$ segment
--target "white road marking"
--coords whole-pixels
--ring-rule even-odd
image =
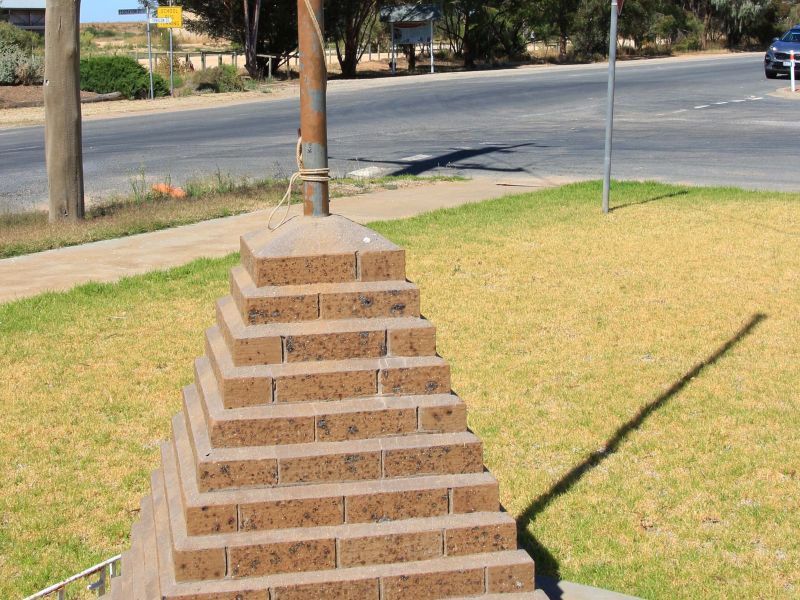
[[[380,167],[367,167],[347,173],[347,176],[353,178],[371,178],[381,176],[388,170]]]
[[[689,110],[687,109],[681,109],[679,110],[673,111],[673,114],[676,114],[686,112]]]
[[[407,162],[414,162],[426,160],[433,158],[432,155],[422,154],[415,155],[399,159],[400,161]]]
[[[749,101],[764,100],[764,97],[759,97],[751,96],[744,99],[738,99],[727,101],[722,101],[714,102],[713,105],[714,106],[720,106],[735,103],[741,103]],[[707,108],[712,107],[713,104],[704,104],[692,107],[695,109],[703,109]],[[682,109],[680,110],[673,111],[673,113],[685,112],[688,109]]]

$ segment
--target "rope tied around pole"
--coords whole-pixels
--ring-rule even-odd
[[[302,153],[302,137],[298,137],[296,148],[296,160],[298,169],[291,177],[288,184],[287,190],[280,202],[271,211],[267,225],[270,231],[275,231],[283,225],[289,220],[289,213],[291,206],[291,200],[293,189],[298,179],[307,182],[328,183],[331,179],[329,168],[310,169],[306,169],[303,162]],[[275,215],[285,203],[285,210],[282,218],[276,225],[272,225]]]
[[[305,4],[318,38],[320,45],[321,50],[324,52],[325,48],[324,36],[322,30],[322,29],[310,2],[310,0],[304,0]]]
[[[298,179],[307,182],[327,183],[331,180],[329,168],[306,169],[304,165],[302,153],[302,135],[299,134],[296,147],[296,161],[298,169],[290,178],[286,192],[280,202],[271,211],[267,225],[270,231],[275,231],[288,221],[291,204],[292,191]],[[305,5],[319,42],[321,52],[325,53],[325,44],[323,32],[310,0],[304,0]],[[271,225],[276,214],[285,203],[285,210],[282,218],[275,226]],[[323,70],[325,69],[325,61],[322,60]]]

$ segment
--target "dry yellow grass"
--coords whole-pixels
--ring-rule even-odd
[[[236,180],[220,173],[212,178],[190,181],[184,185],[188,198],[176,199],[152,191],[151,184],[144,176],[131,182],[137,195],[92,205],[88,208],[85,220],[75,223],[48,223],[46,211],[0,214],[0,259],[25,254],[102,240],[122,237],[269,208],[277,204],[286,192],[287,180]],[[363,194],[373,190],[412,186],[433,181],[458,179],[454,177],[421,178],[412,176],[400,176],[359,180],[338,178],[331,183],[331,193],[333,197]]]
[[[651,184],[617,185],[614,198],[628,204],[605,217],[598,213],[599,186],[582,184],[374,226],[409,250],[409,276],[422,287],[424,312],[438,326],[440,351],[454,366],[454,387],[469,404],[471,425],[485,441],[487,466],[500,478],[504,504],[519,520],[525,543],[534,551],[541,571],[649,598],[800,598],[800,437],[800,375],[800,200],[798,196],[680,188]],[[157,444],[168,435],[169,417],[179,409],[179,388],[191,379],[191,359],[202,351],[202,331],[213,319],[213,300],[226,292],[226,272],[236,259],[198,262],[178,270],[0,306],[0,457],[0,523],[0,597],[19,597],[123,549],[150,471],[158,465]]]

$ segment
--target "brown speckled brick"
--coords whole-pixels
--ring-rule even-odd
[[[381,522],[395,520],[440,516],[448,513],[448,494],[446,490],[418,490],[391,492],[352,496],[345,499],[346,507],[346,519],[348,523]]]
[[[243,299],[243,318],[247,324],[256,325],[312,320],[316,319],[319,314],[318,294],[303,295],[254,298]]]
[[[363,332],[354,332],[323,334],[314,334],[298,336],[289,336],[285,338],[286,362],[298,362],[332,360],[343,360],[351,358],[378,358],[386,355],[386,337],[384,331],[365,331]]]
[[[282,377],[276,381],[275,398],[277,402],[295,402],[319,400],[331,400],[372,395],[376,394],[376,373],[372,371],[342,371],[344,372],[323,373]]]
[[[216,463],[201,463],[198,467],[198,486],[201,491],[209,491],[237,487],[260,486],[268,486],[277,484],[278,467],[276,459],[266,459],[258,461],[227,461]]]
[[[419,290],[415,289],[398,290],[373,292],[352,292],[324,293],[320,294],[319,301],[320,319],[328,319],[371,318],[376,317],[414,317],[419,316],[420,306],[420,299]]]
[[[272,589],[271,600],[308,600],[315,599],[336,600],[379,600],[379,579],[374,579],[351,581],[302,584],[302,578],[298,576],[298,582],[293,585],[276,587]]]
[[[190,507],[185,509],[187,533],[190,535],[201,535],[219,533],[227,533],[237,531],[237,511],[235,505],[224,505],[222,506]]]
[[[320,415],[316,419],[316,433],[318,441],[340,441],[372,438],[390,435],[398,435],[415,432],[417,428],[417,418],[416,409],[412,407],[405,409],[390,409],[378,411],[368,411],[352,413]]]
[[[386,477],[399,477],[438,473],[470,473],[481,472],[483,468],[482,448],[480,443],[465,444],[392,450],[386,450],[384,454],[384,473]]]
[[[401,250],[376,252],[360,252],[358,256],[359,260],[360,276],[360,281],[405,280],[405,250]]]
[[[242,547],[232,547],[228,549],[231,573],[232,577],[250,577],[274,574],[323,570],[335,568],[335,540],[331,539],[324,540],[293,541],[273,543]]]
[[[436,354],[436,330],[434,326],[428,327],[412,327],[388,330],[388,351],[391,356],[431,356]]]
[[[358,566],[427,560],[440,557],[442,553],[442,536],[440,530],[431,532],[421,532],[401,533],[378,536],[339,539],[338,546],[339,567],[343,568]]]
[[[269,600],[264,590],[244,590],[243,591],[223,592],[214,592],[185,593],[183,590],[175,593],[165,593],[160,596],[160,600]],[[130,596],[122,596],[119,597],[127,600]]]
[[[232,379],[222,378],[221,380],[218,374],[218,383],[225,408],[237,408],[249,406],[267,404],[271,402],[272,387],[272,383],[270,379],[262,378],[242,378]]]
[[[401,368],[388,369],[380,371],[380,378],[382,393],[400,395],[431,394],[446,393],[450,391],[450,372],[449,365],[444,364],[436,366]]]
[[[343,523],[343,499],[339,496],[331,498],[317,498],[247,504],[240,507],[240,529],[245,530],[265,530],[301,527],[334,526]]]
[[[487,568],[487,585],[489,593],[500,593],[531,592],[535,590],[534,581],[534,566],[532,561],[528,564],[521,564],[506,566],[495,566]]]
[[[448,556],[457,556],[511,550],[515,550],[517,546],[516,531],[516,526],[514,522],[452,529],[447,529],[445,535],[445,551]]]
[[[213,447],[242,447],[264,445],[275,445],[305,443],[314,441],[315,432],[314,417],[305,418],[279,418],[260,420],[238,420],[212,421],[208,431]]]
[[[267,377],[243,376],[235,376],[231,375],[232,362],[229,357],[229,352],[222,335],[217,328],[207,330],[206,341],[206,350],[225,408],[235,408],[270,403],[272,399],[272,380]],[[217,361],[223,361],[224,367]]]
[[[380,452],[360,452],[362,453],[343,454],[281,459],[280,464],[280,485],[296,483],[350,481],[376,479],[380,478],[381,470],[381,457]]]
[[[278,364],[282,362],[283,358],[281,343],[280,338],[249,338],[235,339],[226,335],[226,341],[231,351],[233,363],[238,366],[270,364]]]
[[[465,431],[467,426],[466,413],[466,405],[462,403],[454,403],[454,404],[443,406],[421,407],[419,411],[419,422],[421,431],[447,433],[460,432]]]
[[[454,513],[494,512],[499,510],[499,486],[497,482],[484,485],[451,489],[452,499],[452,509]]]
[[[484,569],[468,569],[459,571],[450,571],[439,573],[386,577],[382,579],[383,594],[382,600],[430,600],[449,597],[478,595],[484,593]]]
[[[245,263],[256,287],[324,283],[352,282],[356,280],[356,260],[355,253],[348,254],[333,254],[299,257],[255,258],[250,265]]]
[[[236,325],[229,323],[226,314],[230,315],[230,310],[234,311],[233,319],[239,320],[234,307],[223,300],[217,304],[217,322],[231,356],[234,365],[241,366],[245,365],[274,364],[281,363],[283,359],[282,339],[278,336],[266,337],[253,337],[245,335],[240,322],[237,331]]]
[[[188,581],[220,579],[226,575],[226,560],[224,548],[214,548],[216,549],[181,551],[172,549],[176,581]]]

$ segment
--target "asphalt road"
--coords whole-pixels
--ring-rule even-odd
[[[335,82],[329,92],[330,152],[332,168],[337,175],[368,166],[386,167],[388,172],[421,174],[440,170],[509,179],[528,175],[600,178],[602,173],[606,87],[606,65],[587,65],[367,81],[355,83]],[[796,174],[800,101],[771,94],[788,85],[785,80],[769,81],[764,78],[760,53],[687,60],[666,59],[620,63],[618,71],[613,177],[782,190],[800,190],[800,179]],[[90,121],[84,125],[85,167],[88,197],[97,198],[131,190],[131,180],[143,171],[150,180],[170,178],[174,183],[218,170],[242,177],[287,176],[293,172],[294,147],[299,111],[295,98],[201,110]],[[0,130],[0,212],[41,205],[47,199],[42,127]]]

